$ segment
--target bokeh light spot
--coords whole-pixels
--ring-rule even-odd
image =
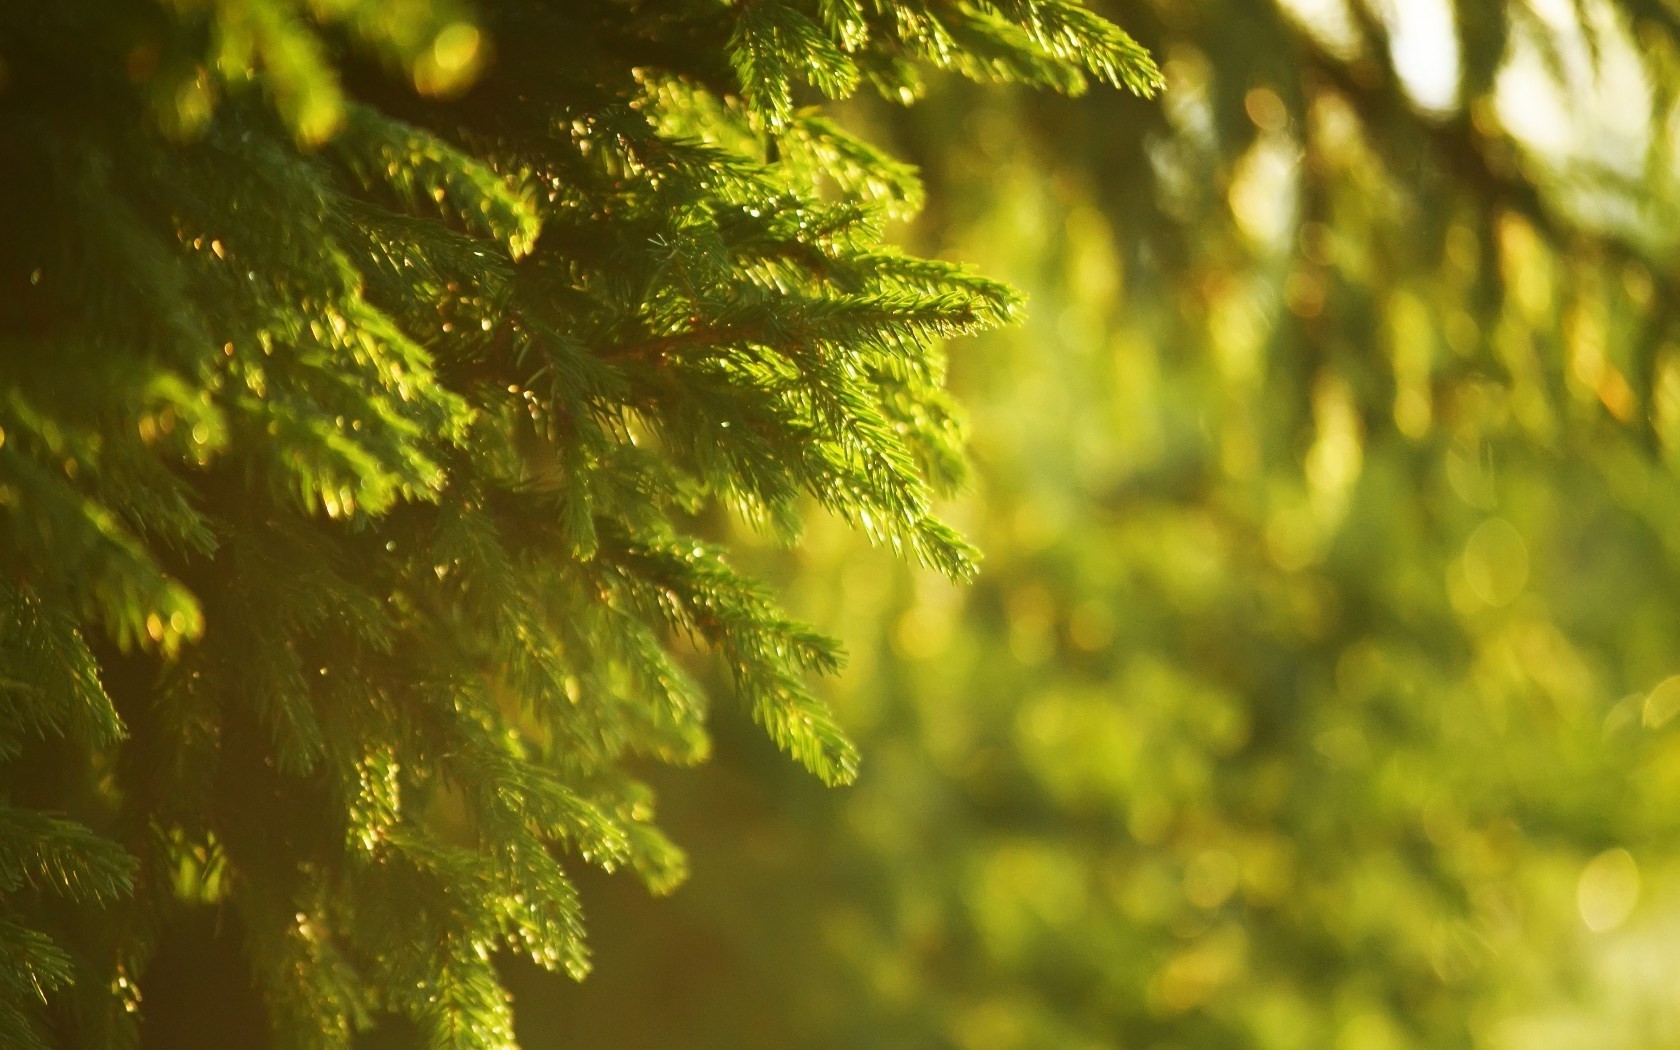
[[[1507,605],[1520,594],[1526,585],[1529,573],[1529,559],[1527,546],[1520,533],[1504,518],[1491,518],[1484,522],[1471,534],[1464,551],[1462,563],[1465,580],[1476,596],[1489,606]]]
[[[1665,679],[1652,689],[1646,698],[1643,706],[1642,723],[1647,728],[1660,728],[1668,723],[1680,710],[1680,674]]]
[[[1577,883],[1577,906],[1583,922],[1593,932],[1603,932],[1613,929],[1624,922],[1638,902],[1641,888],[1640,875],[1636,861],[1626,849],[1614,848],[1599,854],[1584,867]]]

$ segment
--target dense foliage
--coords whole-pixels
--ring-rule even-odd
[[[986,337],[954,361],[953,386],[972,409],[977,488],[953,513],[988,556],[974,588],[897,574],[827,532],[792,567],[801,609],[859,644],[839,706],[871,761],[843,796],[802,790],[742,739],[667,819],[685,841],[752,843],[733,864],[700,865],[684,894],[653,906],[619,893],[599,977],[553,1010],[554,1026],[590,1046],[677,966],[706,976],[642,1013],[622,1046],[1358,1048],[1658,1048],[1680,1040],[1673,979],[1680,771],[1680,378],[1674,164],[1677,21],[1663,3],[1270,4],[1141,0],[1103,7],[1162,59],[1168,86],[1158,106],[1100,93],[1075,101],[952,92],[903,117],[867,114],[900,130],[940,207],[922,235],[1024,288],[1031,306],[1025,330]]]
[[[0,13],[0,696],[0,1045],[341,1046],[381,1023],[439,1048],[513,1045],[499,952],[579,976],[587,966],[577,896],[563,861],[632,868],[657,891],[681,878],[683,859],[657,830],[637,762],[693,763],[709,748],[697,653],[716,653],[736,696],[776,743],[827,782],[852,778],[856,753],[805,680],[838,664],[835,644],[791,621],[703,535],[723,510],[785,537],[808,497],[895,550],[956,578],[971,572],[971,551],[929,506],[962,466],[937,339],[994,325],[1012,311],[1012,294],[962,268],[886,248],[881,226],[916,207],[916,179],[812,105],[862,88],[908,101],[926,69],[1075,90],[1089,78],[1148,91],[1155,68],[1125,34],[1065,0],[835,2],[316,0],[62,0]]]

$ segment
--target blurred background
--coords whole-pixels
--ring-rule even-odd
[[[628,879],[582,877],[597,970],[579,987],[515,971],[527,1047],[756,1048],[1490,1048],[1543,1050],[1680,1047],[1680,331],[1677,327],[1679,8],[1664,0],[1146,0],[1096,4],[1154,51],[1169,83],[1155,102],[1100,91],[1078,100],[936,82],[916,109],[855,106],[846,117],[922,169],[932,205],[902,240],[1011,282],[1031,297],[1023,327],[954,348],[952,385],[971,413],[974,480],[948,512],[987,555],[980,581],[966,589],[899,565],[832,522],[814,521],[799,552],[757,549],[797,613],[846,640],[852,663],[830,693],[866,755],[856,787],[827,791],[726,715],[711,765],[662,777],[662,823],[692,853],[692,881],[657,901]]]

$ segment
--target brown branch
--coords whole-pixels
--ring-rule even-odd
[[[643,358],[698,346],[719,345],[742,342],[755,338],[756,329],[752,326],[737,327],[706,325],[637,343],[623,344],[601,350],[597,356],[606,361]]]

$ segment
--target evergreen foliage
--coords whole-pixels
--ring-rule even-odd
[[[588,965],[568,862],[632,869],[657,890],[682,878],[682,855],[656,830],[638,762],[694,763],[707,753],[707,698],[692,675],[694,649],[718,654],[741,701],[781,748],[829,783],[852,778],[857,754],[805,678],[838,665],[836,645],[789,619],[701,533],[712,508],[730,508],[778,536],[791,536],[806,497],[953,578],[971,573],[974,554],[930,506],[961,477],[960,428],[943,386],[939,340],[1004,322],[1013,294],[952,264],[907,256],[882,243],[883,224],[917,207],[916,176],[823,116],[818,103],[863,88],[908,102],[928,69],[1077,90],[1089,79],[1151,91],[1157,74],[1130,37],[1066,0],[937,3],[914,0],[485,2],[66,0],[0,11],[0,577],[0,1044],[128,1046],[144,1036],[153,949],[187,911],[211,907],[258,994],[257,1016],[277,1047],[339,1047],[387,1014],[409,1019],[432,1047],[511,1047],[513,1025],[494,961],[506,949],[578,976]]]

